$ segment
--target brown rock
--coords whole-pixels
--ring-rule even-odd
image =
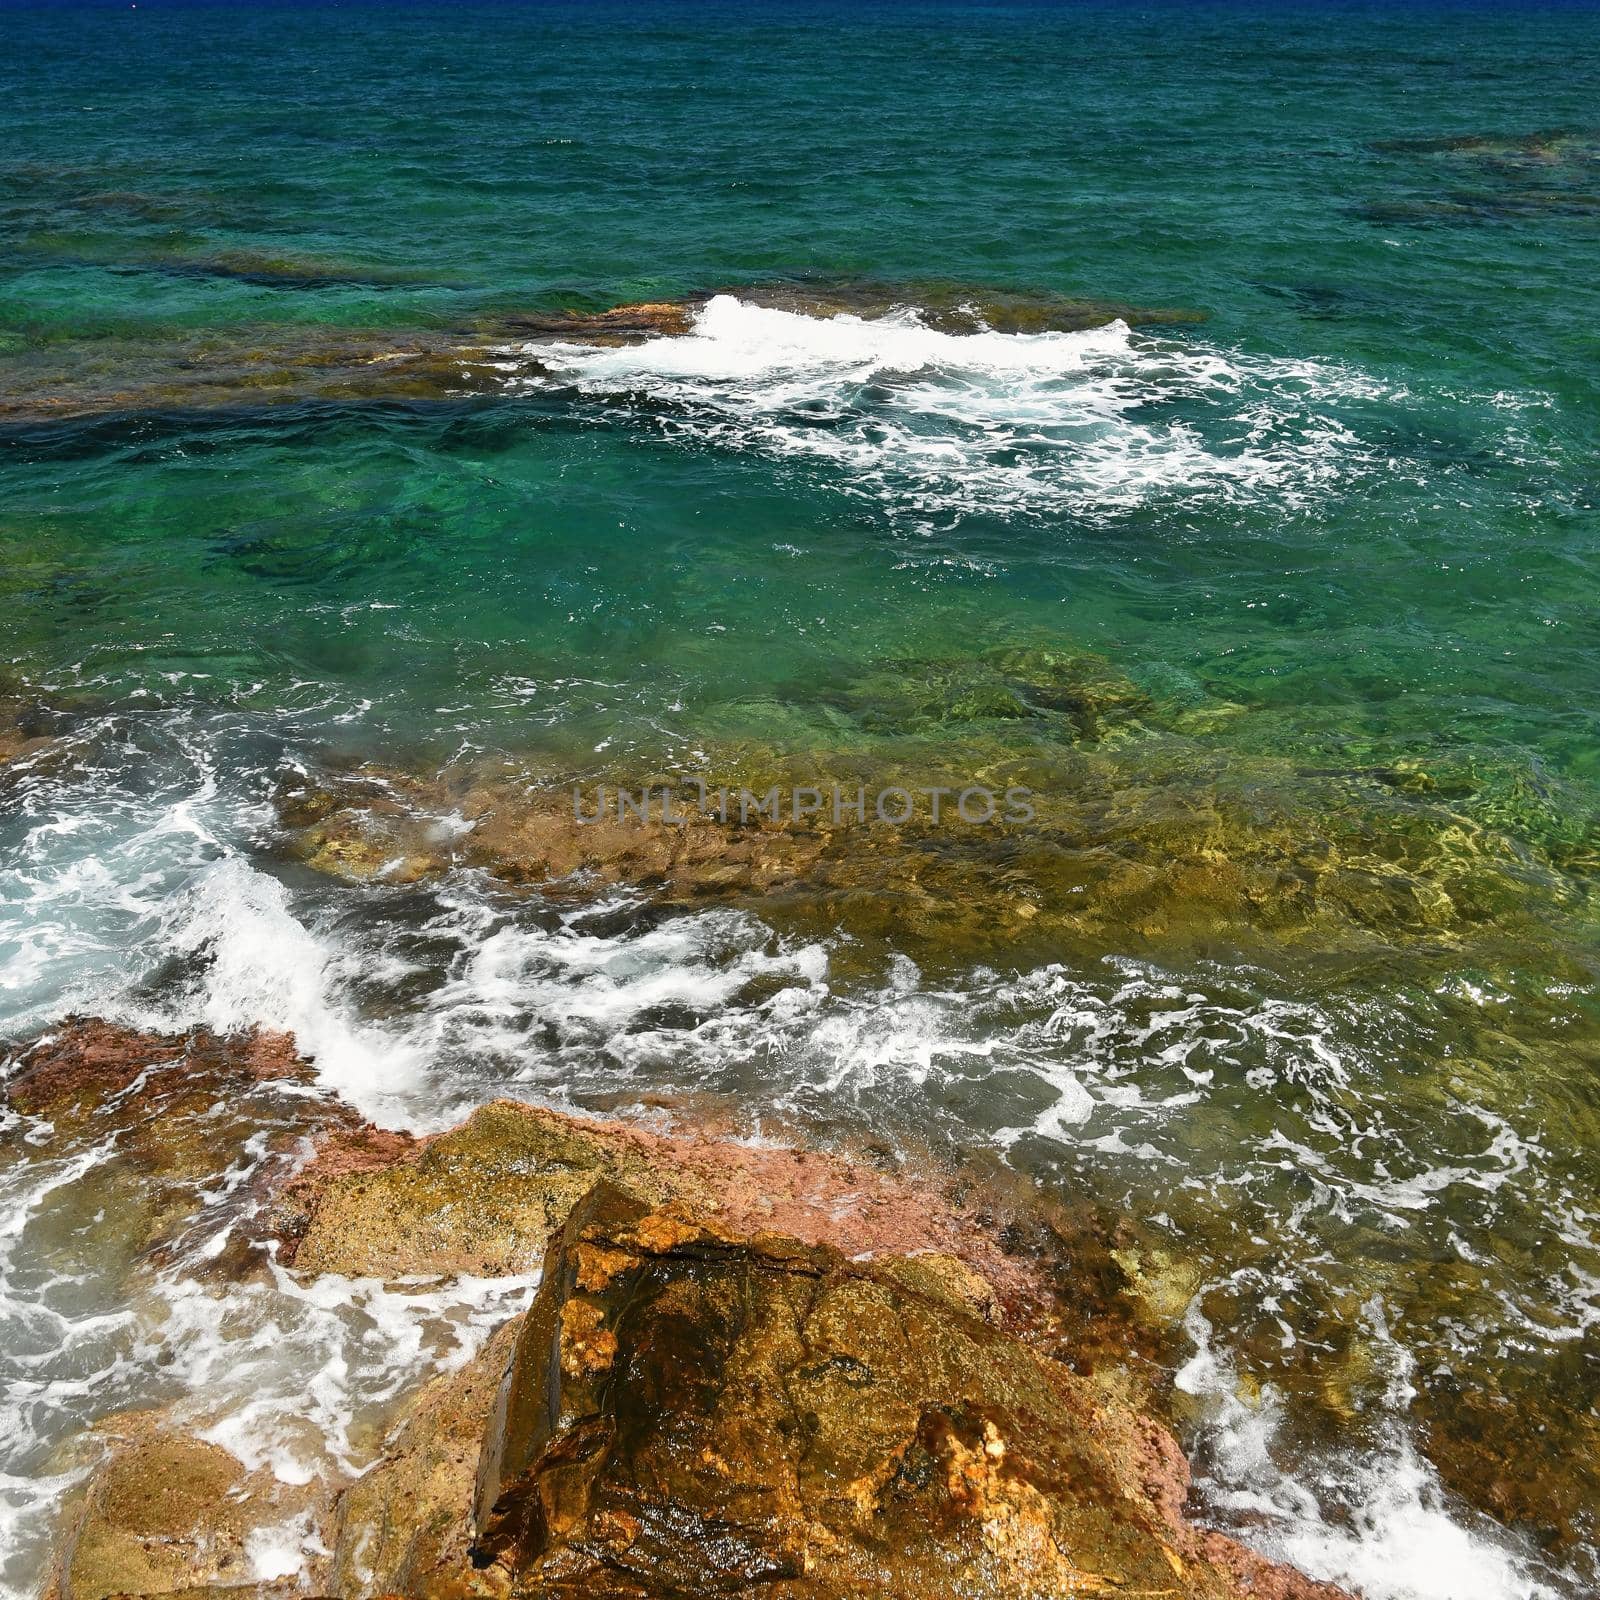
[[[1592,978],[1590,846],[1548,827],[1538,839],[1519,836],[1489,795],[1477,821],[1460,808],[1474,796],[1391,769],[1310,771],[1276,755],[1219,751],[1168,726],[1174,720],[1101,660],[1075,652],[996,650],[969,661],[899,663],[829,693],[830,711],[850,717],[870,742],[819,756],[714,744],[703,782],[643,774],[531,775],[488,761],[427,776],[366,769],[316,782],[301,776],[280,799],[284,849],[320,868],[350,878],[421,876],[465,864],[549,898],[589,903],[620,883],[666,905],[743,904],[789,935],[836,939],[835,961],[869,966],[893,949],[930,970],[1101,958],[1109,951],[1183,960],[1224,950],[1274,966],[1302,954],[1406,962],[1421,978],[1445,961],[1549,959],[1575,982]],[[1015,786],[1028,793],[1031,817],[998,804],[996,818],[976,825],[951,816],[952,770],[999,797]],[[944,785],[944,821],[933,825],[926,798],[903,823],[876,818],[871,797],[897,787],[913,797]],[[865,821],[831,813],[835,787],[845,802],[864,791]],[[794,797],[806,787],[828,797],[821,812],[794,814]],[[944,764],[930,771],[922,733],[940,732]],[[784,797],[780,816],[755,809],[764,795]],[[635,800],[619,817],[619,788]]]
[[[307,1220],[283,1256],[301,1271],[393,1276],[460,1272],[487,1275],[523,1272],[537,1266],[551,1234],[601,1173],[658,1202],[673,1194],[693,1195],[693,1183],[655,1171],[639,1149],[569,1117],[514,1102],[498,1101],[479,1109],[461,1128],[403,1147],[399,1160],[384,1162],[381,1151],[338,1137],[327,1146],[332,1164],[314,1163],[291,1188],[285,1202],[304,1211]]]
[[[210,1090],[226,1087],[240,1089],[277,1079],[310,1082],[310,1065],[296,1054],[291,1036],[264,1032],[219,1037],[202,1030],[185,1036],[145,1033],[96,1019],[72,1018],[21,1051],[5,1092],[10,1105],[25,1115],[47,1117],[57,1125],[79,1126],[99,1116],[140,1079],[147,1078],[133,1098],[142,1122],[171,1114],[186,1092],[198,1085]]]
[[[1188,1472],[1169,1435],[992,1325],[948,1289],[776,1235],[736,1236],[684,1212],[653,1213],[613,1185],[597,1185],[550,1248],[540,1290],[523,1325],[483,1448],[475,1499],[476,1561],[501,1568],[514,1595],[707,1596],[761,1591],[775,1596],[1139,1593],[1223,1597],[1255,1592],[1267,1578],[1287,1597],[1336,1595],[1191,1527],[1180,1514]]]
[[[0,770],[15,766],[21,766],[57,745],[60,735],[70,727],[71,715],[18,688],[10,688],[0,679]]]
[[[381,1461],[327,1507],[244,1470],[229,1455],[153,1419],[119,1421],[112,1450],[73,1510],[57,1574],[59,1598],[228,1592],[269,1600],[278,1587],[247,1582],[250,1532],[311,1513],[333,1554],[309,1579],[340,1595],[388,1593],[430,1600],[737,1594],[754,1584],[784,1596],[1149,1593],[1308,1599],[1333,1595],[1183,1520],[1188,1470],[1171,1436],[1116,1396],[1116,1385],[1079,1377],[1018,1337],[1032,1274],[932,1186],[830,1155],[596,1123],[500,1101],[449,1133],[421,1141],[364,1127],[344,1113],[320,1124],[318,1154],[274,1206],[298,1269],[398,1273],[527,1271],[545,1246],[543,1281],[529,1316],[503,1328],[473,1362],[423,1389]],[[8,1094],[23,1114],[54,1119],[54,1138],[100,1137],[111,1128],[178,1193],[224,1152],[190,1124],[247,1108],[315,1128],[304,1064],[281,1037],[175,1039],[78,1022],[23,1055]]]
[[[157,1413],[132,1413],[102,1424],[96,1433],[110,1448],[71,1509],[48,1591],[49,1600],[100,1600],[119,1595],[160,1595],[197,1592],[250,1595],[278,1592],[280,1586],[251,1584],[247,1541],[254,1530],[272,1527],[311,1511],[313,1490],[278,1483],[269,1472],[250,1473],[227,1451],[167,1425]]]
[[[501,320],[505,331],[527,337],[606,343],[632,342],[643,338],[683,335],[692,329],[695,312],[703,302],[703,296],[684,300],[627,304],[596,313],[577,312],[519,313]]]
[[[471,1559],[472,1528],[469,1516],[484,1426],[520,1327],[519,1318],[498,1331],[476,1358],[460,1371],[438,1378],[422,1391],[405,1424],[382,1461],[339,1495],[333,1525],[332,1587],[341,1595],[393,1594],[423,1596],[430,1600],[501,1600],[510,1589],[502,1570],[478,1568]]]
[[[1135,325],[1203,323],[1206,313],[1191,309],[1136,306],[1123,302],[1073,297],[1049,291],[1007,290],[969,283],[925,279],[896,283],[868,280],[774,282],[734,286],[725,291],[751,304],[818,317],[849,315],[871,320],[902,310],[915,309],[927,325],[943,333],[967,335],[988,329],[1007,334],[1078,331],[1121,320]]]
[[[73,1207],[86,1218],[103,1215],[129,1265],[154,1250],[182,1252],[191,1228],[213,1240],[226,1229],[230,1242],[217,1261],[225,1267],[256,1235],[256,1215],[303,1154],[303,1139],[319,1130],[363,1128],[360,1117],[337,1100],[307,1092],[315,1078],[310,1063],[297,1055],[290,1036],[259,1032],[220,1037],[201,1030],[187,1035],[155,1035],[96,1020],[73,1018],[12,1055],[4,1096],[11,1110],[44,1123],[26,1148],[33,1158],[61,1157],[103,1144],[115,1150],[50,1198],[50,1204]],[[217,1196],[216,1177],[233,1167],[252,1140],[260,1140],[250,1179]]]

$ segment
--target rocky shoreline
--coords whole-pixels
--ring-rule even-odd
[[[464,1362],[397,1398],[361,1472],[288,1482],[242,1460],[177,1406],[105,1416],[64,1453],[80,1477],[63,1504],[49,1593],[56,1600],[184,1594],[402,1596],[662,1595],[897,1596],[1134,1594],[1334,1600],[1337,1593],[1187,1520],[1188,1468],[1171,1434],[1141,1406],[1134,1367],[1073,1351],[1073,1317],[1052,1314],[1075,1264],[1017,1248],[1018,1228],[985,1197],[872,1159],[731,1138],[724,1129],[597,1122],[503,1099],[427,1139],[380,1131],[313,1086],[312,1069],[285,1036],[162,1036],[81,1019],[12,1054],[5,1101],[48,1158],[98,1151],[96,1203],[118,1210],[130,1276],[156,1269],[214,1283],[268,1270],[325,1290],[346,1280],[537,1279],[537,1292]],[[313,1555],[274,1577],[263,1555],[287,1520]]]

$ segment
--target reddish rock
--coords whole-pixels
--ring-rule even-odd
[[[454,1271],[488,1274],[532,1270],[576,1202],[602,1175],[655,1205],[671,1199],[693,1203],[731,1231],[780,1233],[851,1256],[928,1256],[977,1276],[970,1292],[1016,1319],[1031,1316],[1049,1297],[1038,1260],[1002,1248],[996,1221],[949,1199],[938,1180],[883,1171],[838,1153],[780,1145],[754,1145],[693,1130],[666,1132],[575,1116],[503,1099],[480,1108],[458,1128],[421,1140],[375,1130],[337,1130],[323,1136],[312,1159],[288,1182],[273,1213],[284,1260],[301,1270],[393,1275]]]
[[[267,1033],[162,1035],[91,1019],[70,1018],[50,1033],[11,1053],[3,1094],[10,1109],[37,1122],[28,1149],[41,1159],[100,1149],[104,1155],[51,1201],[108,1218],[129,1266],[153,1251],[181,1254],[190,1240],[227,1238],[222,1251],[207,1248],[210,1267],[224,1270],[245,1260],[255,1239],[263,1237],[273,1194],[308,1151],[310,1135],[330,1129],[355,1137],[365,1126],[349,1106],[314,1089],[314,1072],[287,1035]],[[245,1179],[217,1194],[216,1179],[243,1159],[250,1163]]]

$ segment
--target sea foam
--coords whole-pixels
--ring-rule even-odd
[[[832,467],[834,487],[873,499],[897,513],[938,522],[956,515],[1112,514],[1157,501],[1253,503],[1264,498],[1295,508],[1382,466],[1380,454],[1361,440],[1340,408],[1386,392],[1371,376],[1334,363],[1255,355],[1188,338],[1146,336],[1119,322],[1089,330],[1027,334],[941,332],[927,326],[913,306],[876,318],[807,316],[718,295],[698,312],[690,333],[620,348],[530,344],[520,354],[538,359],[538,373],[509,374],[512,388],[563,383],[674,439]]]
[[[1507,1542],[1446,1496],[1412,1439],[1406,1378],[1362,1395],[1380,1430],[1316,1461],[1297,1458],[1290,1396],[1247,1404],[1254,1352],[1280,1334],[1281,1301],[1342,1290],[1341,1229],[1374,1228],[1412,1259],[1493,1258],[1494,1240],[1538,1226],[1564,1271],[1558,1297],[1535,1276],[1500,1282],[1456,1332],[1407,1323],[1405,1351],[1386,1321],[1409,1281],[1403,1272],[1369,1303],[1370,1339],[1399,1372],[1430,1337],[1432,1358],[1473,1356],[1458,1340],[1511,1330],[1527,1349],[1560,1347],[1600,1315],[1600,1252],[1548,1149],[1456,1085],[1445,1122],[1417,1075],[1410,1024],[1329,986],[1315,1000],[1285,998],[1268,975],[1216,964],[1173,973],[1137,960],[933,977],[901,955],[874,981],[838,977],[830,941],[786,938],[751,913],[713,908],[662,919],[624,897],[561,910],[465,871],[417,888],[330,886],[271,867],[253,847],[260,793],[188,722],[160,768],[100,766],[30,787],[13,822],[0,898],[0,936],[21,952],[6,999],[12,1031],[45,1026],[73,1007],[155,1028],[292,1029],[327,1084],[384,1122],[431,1130],[505,1091],[578,1107],[645,1108],[669,1094],[725,1096],[761,1118],[847,1132],[909,1127],[966,1147],[985,1143],[1044,1184],[1102,1198],[1143,1223],[1151,1248],[1202,1262],[1181,1386],[1193,1398],[1201,1506],[1215,1521],[1375,1600],[1536,1600],[1555,1592]],[[171,1269],[152,1276],[132,1303],[120,1281],[84,1277],[82,1239],[62,1240],[46,1214],[110,1149],[47,1163],[30,1155],[28,1119],[12,1118],[0,1174],[0,1318],[10,1444],[0,1469],[0,1567],[8,1577],[39,1569],[38,1523],[72,1478],[53,1466],[56,1446],[99,1414],[183,1395],[193,1422],[247,1463],[288,1479],[360,1469],[360,1426],[429,1372],[458,1361],[520,1304],[528,1285],[300,1283],[268,1266],[253,1282],[220,1291]],[[287,1521],[250,1551],[255,1570],[279,1573],[311,1547]],[[245,1181],[248,1157],[219,1184]]]

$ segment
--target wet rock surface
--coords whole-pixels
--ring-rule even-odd
[[[647,1205],[692,1205],[730,1229],[784,1233],[806,1244],[826,1244],[852,1256],[912,1254],[972,1286],[994,1313],[1019,1326],[1040,1324],[1052,1296],[1042,1263],[1047,1249],[1065,1247],[1061,1232],[1032,1233],[1014,1249],[1001,1241],[1027,1203],[986,1187],[955,1193],[953,1184],[855,1160],[847,1155],[684,1128],[660,1129],[574,1116],[514,1100],[497,1100],[479,1108],[457,1128],[420,1140],[370,1129],[323,1134],[310,1161],[284,1185],[270,1212],[282,1260],[299,1272],[391,1276],[459,1272],[488,1275],[534,1270],[578,1201],[601,1179]]]
[[[30,1123],[27,1160],[80,1159],[85,1167],[74,1183],[53,1193],[45,1203],[61,1210],[63,1228],[76,1216],[110,1218],[128,1260],[177,1254],[202,1233],[222,1242],[210,1257],[221,1265],[239,1259],[276,1183],[295,1168],[318,1130],[361,1128],[362,1118],[314,1088],[314,1073],[288,1036],[261,1032],[223,1037],[201,1031],[186,1035],[148,1033],[92,1019],[69,1019],[61,1028],[6,1057],[5,1105]],[[260,1153],[255,1163],[241,1161],[248,1146]]]
[[[481,1351],[392,1406],[376,1464],[361,1476],[287,1484],[242,1462],[173,1413],[113,1416],[70,1453],[94,1470],[63,1507],[58,1594],[279,1593],[252,1565],[290,1525],[329,1552],[299,1577],[337,1595],[726,1594],[757,1582],[779,1594],[1327,1593],[1186,1521],[1187,1467],[1157,1418],[1187,1415],[1169,1380],[1180,1351],[1169,1342],[1199,1282],[1132,1224],[1048,1204],[1014,1174],[1008,1191],[976,1172],[920,1177],[869,1151],[854,1156],[743,1138],[701,1106],[695,1127],[595,1121],[508,1100],[487,1104],[452,1131],[422,1139],[372,1128],[320,1091],[285,1036],[166,1036],[81,1020],[10,1055],[5,1100],[30,1130],[26,1159],[59,1160],[102,1147],[114,1153],[48,1202],[75,1216],[113,1217],[128,1258],[166,1273],[233,1274],[272,1251],[297,1280],[443,1282],[545,1271],[530,1322],[507,1322]],[[1507,1359],[1493,1391],[1419,1371],[1415,1416],[1444,1486],[1554,1555],[1592,1536],[1593,1428],[1550,1408],[1551,1379]],[[1382,1380],[1381,1358],[1332,1311],[1287,1355],[1264,1347],[1251,1360],[1319,1419],[1308,1453],[1363,1425],[1361,1396]],[[1385,1280],[1383,1299],[1419,1317],[1434,1303]],[[1581,1392],[1586,1351],[1576,1345],[1562,1394]],[[1472,1289],[1450,1279],[1437,1295],[1466,1306]]]
[[[381,1461],[340,1495],[332,1517],[330,1587],[338,1595],[392,1594],[454,1600],[500,1600],[510,1589],[503,1571],[481,1567],[473,1558],[473,1527],[470,1515],[485,1427],[523,1324],[520,1318],[501,1329],[468,1367],[434,1380],[421,1393]]]
[[[252,1582],[255,1547],[284,1522],[314,1514],[314,1489],[279,1482],[270,1472],[250,1472],[226,1449],[189,1434],[157,1413],[138,1413],[108,1420],[94,1431],[106,1456],[67,1508],[56,1568],[46,1592],[47,1600],[105,1600],[112,1596],[196,1593],[266,1597],[289,1592],[284,1585]]]
[[[1566,1349],[1554,1376],[1519,1369],[1508,1351],[1496,1381],[1486,1386],[1447,1371],[1429,1375],[1419,1387],[1418,1412],[1423,1420],[1428,1453],[1448,1489],[1504,1524],[1527,1533],[1536,1546],[1558,1557],[1593,1544],[1600,1519],[1600,1412],[1584,1399],[1594,1393],[1592,1376],[1600,1344],[1591,1329]]]
[[[301,1271],[386,1276],[464,1272],[482,1276],[521,1273],[537,1267],[550,1236],[600,1171],[657,1200],[694,1190],[689,1178],[659,1174],[628,1141],[588,1130],[573,1119],[507,1100],[481,1108],[460,1128],[417,1143],[370,1170],[346,1171],[349,1140],[335,1140],[331,1150],[333,1173],[320,1160],[292,1186],[285,1205],[305,1207],[304,1224],[291,1224],[283,1258]]]
[[[1161,1430],[992,1327],[976,1307],[912,1264],[851,1263],[836,1251],[773,1235],[735,1236],[681,1212],[657,1213],[603,1184],[575,1212],[547,1259],[542,1285],[520,1334],[482,1453],[476,1496],[476,1560],[503,1568],[514,1594],[741,1594],[756,1585],[774,1595],[1150,1592],[1202,1596],[1260,1591],[1270,1565],[1190,1528],[1177,1513],[1187,1487],[1181,1455]],[[1336,1593],[1277,1572],[1281,1594]]]
[[[1138,306],[1112,300],[1076,298],[1054,292],[1005,290],[944,280],[811,282],[801,281],[734,286],[725,290],[754,305],[816,317],[853,316],[869,321],[899,311],[914,311],[926,325],[942,333],[962,335],[988,330],[1010,334],[1081,331],[1121,320],[1133,325],[1191,325],[1205,321],[1205,312],[1193,309]]]
[[[271,325],[148,342],[126,338],[44,345],[12,354],[0,364],[0,423],[24,429],[77,419],[147,413],[178,414],[249,411],[283,404],[441,401],[500,391],[501,375],[488,341],[469,330],[366,330]]]

